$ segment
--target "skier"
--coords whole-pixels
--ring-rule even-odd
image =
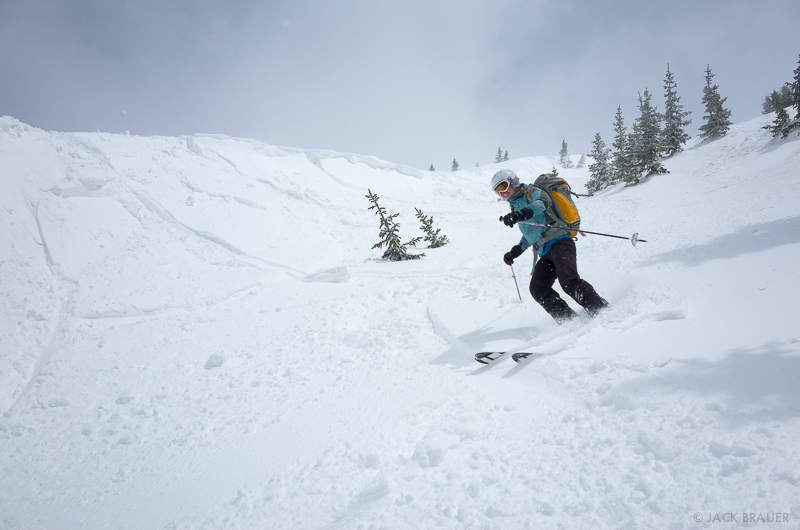
[[[576,253],[576,245],[568,231],[562,236],[558,236],[535,250],[539,259],[535,261],[529,289],[532,296],[559,324],[577,315],[552,287],[557,278],[564,292],[570,296],[592,316],[608,305],[607,301],[598,295],[593,286],[580,277],[577,270]],[[505,225],[512,227],[518,223],[522,236],[519,244],[515,245],[504,256],[504,262],[510,266],[524,251],[541,240],[547,227],[524,223],[528,221],[541,225],[548,225],[545,215],[546,205],[540,200],[541,190],[536,187],[530,195],[520,192],[520,180],[513,171],[505,169],[495,173],[492,179],[492,190],[511,204],[512,212],[501,218]]]

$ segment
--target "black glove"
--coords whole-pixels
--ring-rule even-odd
[[[520,256],[523,252],[523,251],[520,245],[515,245],[509,252],[505,253],[503,259],[506,264],[510,266],[513,264],[514,260]]]
[[[533,211],[527,207],[522,209],[508,214],[501,218],[506,226],[513,227],[515,223],[533,218]]]

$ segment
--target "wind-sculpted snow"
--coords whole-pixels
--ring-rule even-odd
[[[0,439],[0,526],[4,529],[118,528],[221,529],[352,528],[699,528],[746,515],[796,524],[800,514],[799,419],[800,334],[792,307],[800,295],[798,225],[800,140],[775,141],[761,127],[770,117],[736,125],[725,139],[691,145],[664,163],[671,173],[576,200],[586,230],[646,238],[640,245],[598,236],[578,237],[579,270],[611,304],[602,314],[557,326],[526,293],[532,258],[528,253],[514,263],[523,302],[501,257],[521,236],[496,221],[508,209],[487,189],[491,175],[501,167],[512,168],[527,182],[554,167],[555,157],[531,157],[452,173],[422,171],[359,155],[280,147],[225,136],[141,137],[100,133],[49,133],[4,116],[0,121]],[[414,208],[426,212],[451,242],[420,260],[394,263],[380,260],[378,221],[365,196],[370,188],[399,222],[403,241],[421,235]],[[541,353],[519,365],[506,358],[484,368],[471,359],[476,351],[513,349]],[[578,192],[589,177],[585,169],[558,169]]]

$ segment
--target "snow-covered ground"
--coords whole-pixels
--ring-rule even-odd
[[[635,247],[623,240],[588,235],[578,241],[578,268],[612,306],[594,321],[584,317],[559,328],[526,293],[531,254],[516,261],[523,302],[501,257],[520,237],[496,220],[508,208],[489,191],[489,177],[500,167],[512,168],[528,181],[553,167],[555,157],[534,157],[452,173],[420,171],[364,156],[274,147],[249,140],[203,135],[179,138],[44,132],[5,116],[0,123],[0,528],[6,529],[655,528],[682,529],[749,526],[796,528],[800,525],[800,331],[795,306],[800,297],[800,140],[776,141],[760,128],[770,117],[735,125],[727,137],[708,143],[693,142],[665,164],[672,173],[579,200],[584,229],[647,239]],[[370,188],[399,219],[404,240],[420,234],[414,207],[426,213],[452,242],[416,261],[388,262],[378,258],[378,221],[365,196]],[[483,368],[471,359],[475,351],[516,348],[546,354],[518,366],[508,358]],[[585,168],[559,170],[579,192],[589,176]]]

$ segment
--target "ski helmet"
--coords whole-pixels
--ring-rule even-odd
[[[519,179],[514,171],[508,169],[504,169],[496,172],[492,178],[491,182],[491,186],[492,192],[503,182],[508,182],[512,186],[516,188],[519,186]]]

